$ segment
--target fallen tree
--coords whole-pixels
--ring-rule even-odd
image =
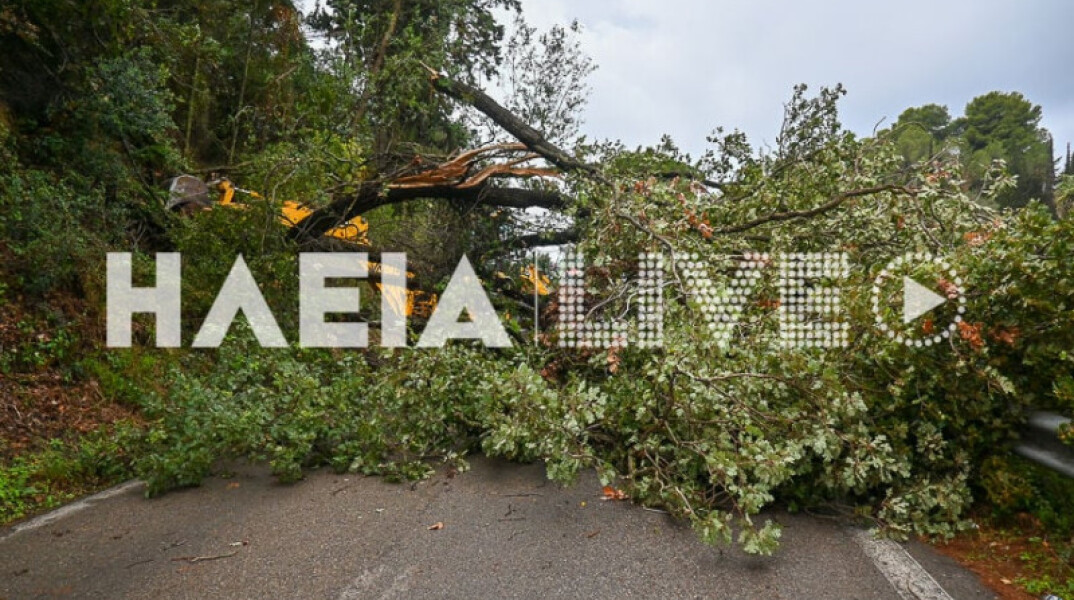
[[[961,527],[973,498],[1010,496],[1018,478],[1001,449],[1011,441],[1025,405],[1074,405],[1068,349],[1074,345],[1071,221],[1054,221],[1042,206],[1007,215],[983,208],[964,189],[957,164],[922,164],[907,172],[888,138],[860,139],[839,127],[830,90],[813,99],[797,90],[775,152],[755,153],[739,135],[715,137],[715,154],[692,162],[670,144],[635,152],[605,144],[569,155],[479,91],[437,75],[433,87],[481,110],[519,139],[519,144],[459,156],[427,167],[420,163],[332,202],[303,225],[306,234],[376,207],[417,198],[460,198],[502,206],[541,206],[577,215],[569,230],[520,238],[519,244],[573,242],[586,282],[578,296],[559,296],[544,305],[537,346],[491,352],[455,345],[429,352],[368,351],[362,355],[281,361],[238,338],[221,355],[241,358],[203,366],[205,377],[177,374],[169,383],[169,393],[149,402],[152,448],[142,468],[154,491],[199,480],[216,456],[235,452],[269,458],[283,478],[297,478],[306,466],[320,464],[395,477],[424,477],[431,456],[457,461],[466,450],[546,463],[550,478],[569,482],[581,468],[596,468],[604,481],[635,500],[689,520],[708,543],[739,541],[748,552],[771,553],[779,541],[779,523],[756,520],[776,500],[866,516],[893,535],[947,535]],[[628,343],[561,345],[563,329],[551,324],[568,303],[635,336],[639,254],[660,253],[668,264],[662,348],[641,348]],[[873,286],[895,257],[941,255],[957,270],[966,310],[901,324],[896,300],[874,301]],[[844,254],[855,267],[843,274],[837,311],[817,306],[804,319],[821,323],[843,314],[846,342],[794,346],[784,345],[778,332],[789,325],[784,303],[830,285],[832,276],[805,264],[805,256]],[[704,319],[706,298],[726,298],[744,267],[762,273],[733,321],[719,330]],[[494,186],[502,177],[550,177],[548,168],[524,166],[537,155],[566,177],[561,193]],[[948,287],[956,277],[923,259],[908,265],[907,275]],[[914,339],[947,330],[941,316],[954,326],[938,345],[906,345],[876,326],[878,319]],[[801,288],[788,289],[775,265],[804,261],[793,277]],[[1001,191],[1011,181],[999,175],[984,193]],[[184,410],[175,410],[168,398],[184,398]],[[198,461],[180,460],[193,445]]]

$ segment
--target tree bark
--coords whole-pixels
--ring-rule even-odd
[[[531,150],[566,172],[581,172],[593,175],[598,173],[596,166],[578,160],[547,140],[542,134],[498,103],[483,91],[467,84],[449,78],[430,69],[431,81],[435,89],[459,101],[470,105],[487,116]]]
[[[376,182],[370,182],[363,185],[356,194],[335,200],[326,207],[318,210],[297,224],[292,231],[292,239],[316,239],[334,227],[379,207],[424,198],[471,201],[482,205],[515,208],[538,207],[552,210],[565,208],[569,201],[564,195],[550,191],[499,187],[488,185],[470,188],[461,188],[450,186],[442,186],[415,188],[399,188],[384,190],[382,185]]]

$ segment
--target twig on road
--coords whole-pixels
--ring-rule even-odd
[[[195,563],[211,561],[226,558],[232,557],[238,554],[237,550],[231,552],[222,554],[206,556],[188,556],[171,558],[171,561],[179,562],[180,561],[185,561],[191,563]]]

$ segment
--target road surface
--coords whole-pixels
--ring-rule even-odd
[[[855,599],[910,600],[994,598],[973,575],[923,545],[874,542],[867,534],[838,521],[774,511],[765,516],[784,524],[782,549],[773,557],[749,557],[734,549],[705,547],[684,524],[626,502],[602,501],[597,477],[590,472],[569,489],[547,481],[540,465],[517,465],[475,456],[472,470],[449,478],[445,472],[418,484],[389,484],[378,479],[316,471],[296,485],[279,485],[260,467],[241,467],[229,477],[211,477],[203,487],[178,491],[147,501],[140,484],[132,483],[74,505],[0,531],[0,599],[68,598],[133,599],[278,599],[569,598],[648,599],[697,598],[785,600]]]

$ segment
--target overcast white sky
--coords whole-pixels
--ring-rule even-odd
[[[662,133],[670,133],[682,147],[696,154],[705,147],[705,136],[717,125],[744,130],[755,143],[773,143],[782,117],[782,107],[796,82],[808,83],[812,89],[842,82],[850,92],[841,105],[844,125],[866,135],[883,116],[889,125],[904,108],[933,102],[947,105],[954,117],[960,115],[969,99],[991,90],[1019,91],[1044,109],[1043,125],[1052,132],[1059,155],[1074,135],[1074,3],[1069,0],[913,0],[898,2],[831,0],[812,2],[753,0],[522,0],[527,21],[542,28],[577,18],[584,26],[583,45],[600,69],[591,76],[592,93],[582,131],[592,137],[621,139],[630,146],[656,143]]]

